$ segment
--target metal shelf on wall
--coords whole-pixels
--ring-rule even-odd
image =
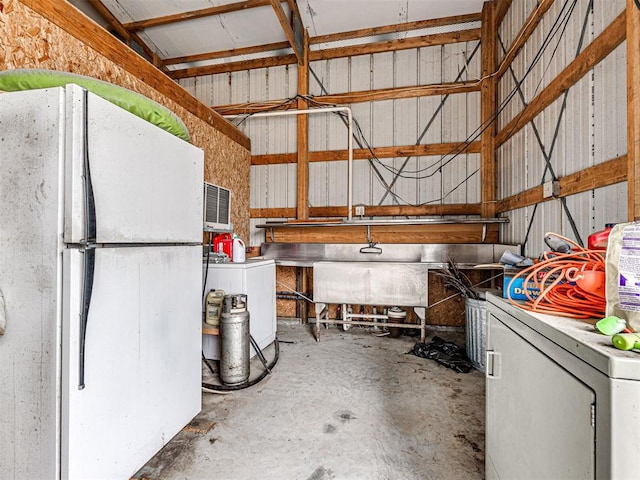
[[[215,228],[203,227],[203,232],[206,233],[233,233],[234,231],[234,225],[232,224],[231,223],[228,229]]]

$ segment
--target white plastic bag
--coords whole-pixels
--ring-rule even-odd
[[[607,316],[614,315],[626,320],[634,330],[640,331],[640,222],[617,224],[609,234],[606,258],[606,295],[607,305],[606,312]]]

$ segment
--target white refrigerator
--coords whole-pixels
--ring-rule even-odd
[[[201,410],[201,330],[200,311],[203,153],[199,149],[73,84],[67,87],[0,94],[0,301],[7,331],[0,338],[0,471],[1,479],[128,479]]]

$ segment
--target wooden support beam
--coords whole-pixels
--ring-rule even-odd
[[[535,30],[545,14],[553,4],[555,0],[541,0],[536,7],[530,14],[515,38],[513,43],[505,55],[499,67],[496,75],[498,79],[505,73],[521,49]]]
[[[127,46],[131,47],[132,41],[138,44],[139,46],[147,56],[149,60],[155,67],[164,72],[166,69],[161,59],[141,38],[137,33],[128,31],[123,25],[106,7],[101,0],[88,0],[88,2],[119,36]]]
[[[250,54],[266,52],[276,50],[281,50],[290,48],[289,41],[278,42],[261,45],[211,52],[190,55],[179,57],[175,57],[164,59],[164,64],[167,65],[204,61]]]
[[[481,82],[463,83],[453,83],[435,84],[410,87],[404,87],[372,90],[368,91],[351,92],[340,94],[319,96],[314,98],[319,102],[337,104],[346,104],[385,100],[422,97],[424,96],[445,95],[476,92],[481,90]]]
[[[368,28],[338,33],[317,36],[309,38],[311,45],[341,41],[351,39],[415,30],[466,23],[470,23],[480,21],[481,17],[477,12],[472,14],[460,15],[433,19],[396,24],[378,27]]]
[[[498,30],[510,8],[513,0],[496,0],[496,17],[495,22],[496,26],[496,30]]]
[[[297,151],[296,155],[297,167],[297,201],[296,218],[302,220],[309,218],[309,152],[308,148],[309,142],[309,134],[308,127],[309,119],[307,114],[297,115]],[[298,76],[298,94],[302,97],[306,97],[309,91],[308,35],[303,31],[303,60],[302,64],[298,66],[297,72]],[[299,98],[297,104],[298,109],[304,110],[308,108],[308,104],[304,98]]]
[[[153,27],[210,16],[235,12],[248,9],[270,5],[270,0],[247,0],[243,1],[196,10],[167,15],[124,24],[125,28],[130,31],[137,31]]]
[[[309,38],[309,44],[318,44],[376,35],[414,30],[461,23],[466,23],[480,21],[480,14],[468,14],[463,15],[411,22],[339,33],[319,36]],[[268,52],[290,48],[290,42],[286,41],[226,50],[222,51],[209,52],[179,57],[166,58],[163,61],[165,65],[169,65],[210,60],[250,54]]]
[[[381,216],[385,217],[394,216],[430,216],[453,215],[480,215],[481,204],[430,204],[421,206],[399,205],[375,206],[365,206],[365,212],[367,217],[374,217]],[[296,208],[253,208],[251,211],[251,218],[295,218],[296,214]],[[347,205],[343,206],[310,207],[309,212],[309,218],[339,218],[347,216]],[[352,212],[355,218],[355,211]]]
[[[329,49],[315,50],[310,52],[310,61],[324,60],[395,51],[411,49],[430,46],[472,41],[480,39],[480,28],[441,33],[388,41],[333,48]]]
[[[139,55],[67,2],[57,1],[21,0],[24,5],[59,27],[70,35],[84,43],[85,45],[142,81],[170,100],[178,104],[234,141],[245,148],[250,149],[250,141],[241,131],[202,103]]]
[[[521,113],[515,116],[496,137],[496,148],[501,145],[533,119],[558,98],[567,90],[576,83],[588,72],[608,55],[625,40],[626,24],[626,12],[623,11],[616,19],[573,60],[550,84],[523,109]]]
[[[347,104],[420,97],[459,94],[481,91],[481,82],[466,83],[456,82],[457,83],[434,84],[371,90],[319,96],[312,97],[317,103],[342,104]],[[267,110],[296,108],[294,103],[283,99],[266,102],[261,102],[212,106],[215,111],[222,115],[240,115]]]
[[[372,148],[375,157],[380,158],[394,158],[412,156],[430,156],[451,155],[457,153],[480,153],[481,149],[481,142],[471,142],[470,144],[454,143],[427,144],[384,147],[378,147]],[[251,157],[251,165],[267,165],[297,163],[297,153],[285,153],[283,154],[273,154],[255,155]],[[344,161],[348,158],[348,150],[332,150],[330,151],[317,151],[309,152],[309,162]],[[368,149],[354,149],[353,154],[354,160],[360,160],[372,158],[372,152]]]
[[[469,29],[460,31],[443,33],[390,41],[329,49],[310,51],[309,56],[309,61],[314,61],[348,57],[352,56],[403,50],[428,46],[471,41],[480,39],[480,29]],[[184,69],[178,69],[170,71],[169,75],[175,79],[247,70],[272,66],[278,66],[298,63],[297,55],[281,55],[279,56],[267,57],[250,60],[197,67],[191,67]]]
[[[496,216],[497,180],[495,145],[495,138],[497,119],[496,111],[497,107],[497,78],[493,75],[497,66],[497,38],[495,2],[485,2],[482,11],[482,44],[481,57],[482,73],[481,108],[481,118],[483,130],[481,136],[481,202],[482,206],[481,217],[490,218]]]
[[[476,224],[434,224],[412,225],[375,225],[371,226],[368,233],[366,225],[332,226],[276,227],[267,229],[266,236],[266,242],[299,243],[352,243],[367,244],[367,234],[373,242],[382,243],[498,243],[498,224],[489,224],[485,225],[478,223]]]
[[[109,25],[122,39],[130,47],[131,35],[130,33],[123,25],[104,5],[101,0],[88,0],[88,2]]]
[[[294,39],[301,51],[307,50],[306,54],[308,55],[309,51],[309,40],[308,33],[303,23],[301,15],[297,4],[297,0],[287,0],[291,13],[291,25],[294,35]]]
[[[640,216],[640,8],[634,0],[627,0],[626,42],[627,56],[627,119],[628,159],[628,217],[629,221],[639,220]]]
[[[560,192],[558,198],[565,197],[614,184],[623,182],[627,180],[628,161],[626,155],[599,164],[559,179],[560,185]],[[498,201],[497,213],[501,213],[552,200],[555,199],[553,197],[543,198],[543,187],[540,185]]]
[[[297,64],[302,65],[304,61],[304,55],[298,38],[297,38],[293,28],[281,4],[281,0],[270,0],[271,5],[288,40],[290,45],[292,48],[297,59]],[[296,22],[295,13],[292,9],[291,13],[293,22]]]
[[[294,54],[286,55],[266,57],[250,60],[217,64],[198,67],[191,67],[183,69],[169,70],[168,75],[173,79],[189,78],[198,76],[211,75],[262,68],[295,64],[297,63],[297,59]]]

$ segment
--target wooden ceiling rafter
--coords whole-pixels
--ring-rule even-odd
[[[128,47],[124,47],[121,41],[94,22],[88,20],[86,16],[67,2],[44,2],[40,0],[20,0],[23,4],[90,48],[130,74],[171,101],[202,120],[242,147],[250,150],[251,144],[249,138],[236,127],[205,105],[167,76],[154,67],[145,59]]]
[[[329,49],[310,51],[310,61],[326,60],[330,59],[350,57],[360,55],[381,53],[418,48],[431,46],[480,40],[480,28],[461,30],[442,33],[438,33],[402,39],[377,42],[344,47],[337,47]]]
[[[277,42],[261,45],[230,49],[228,50],[204,53],[190,55],[179,57],[175,57],[164,59],[164,65],[170,65],[203,61],[212,60],[236,56],[267,52],[277,50],[287,49],[291,48],[288,41],[281,42]]]
[[[481,20],[480,13],[461,15],[418,21],[402,23],[356,30],[338,33],[316,36],[310,38],[310,44],[313,45],[323,43],[328,43],[345,40],[359,38],[395,33],[439,27],[465,23],[473,23]]]
[[[198,76],[211,75],[262,68],[277,66],[291,65],[297,63],[297,57],[293,54],[288,54],[279,56],[263,57],[252,60],[217,64],[199,67],[190,67],[185,69],[171,70],[166,75],[175,80],[185,78],[189,78]]]
[[[309,61],[315,61],[349,57],[361,55],[381,53],[462,42],[475,41],[480,39],[480,28],[464,30],[413,37],[405,39],[387,41],[321,50],[309,51]],[[297,57],[293,55],[282,55],[278,56],[264,57],[255,59],[180,69],[171,70],[167,73],[172,79],[177,79],[255,69],[270,66],[279,66],[297,63]]]
[[[480,14],[467,14],[420,21],[410,22],[344,32],[336,34],[332,34],[310,37],[309,44],[331,43],[336,41],[408,31],[458,24],[475,22],[480,20]],[[218,59],[250,54],[267,52],[290,48],[289,41],[284,41],[219,51],[207,52],[179,57],[164,58],[164,65],[170,65]]]
[[[271,5],[277,17],[283,31],[296,57],[298,65],[303,65],[304,61],[304,55],[302,43],[302,38],[303,30],[302,21],[296,8],[292,8],[291,2],[288,3],[290,7],[291,19],[288,18],[281,4],[281,0],[270,0]]]
[[[96,10],[109,25],[114,30],[121,36],[124,43],[131,47],[131,41],[133,41],[139,45],[155,67],[166,73],[166,69],[159,55],[144,42],[137,33],[129,31],[106,7],[102,2],[102,0],[88,0],[89,4]]]
[[[191,11],[183,12],[126,23],[122,25],[129,31],[137,31],[153,27],[211,16],[236,12],[248,9],[272,5],[270,0],[246,0],[238,2]]]
[[[130,46],[131,36],[130,32],[119,21],[106,7],[101,0],[88,0],[88,2],[100,15],[108,24],[121,38],[123,42]]]

